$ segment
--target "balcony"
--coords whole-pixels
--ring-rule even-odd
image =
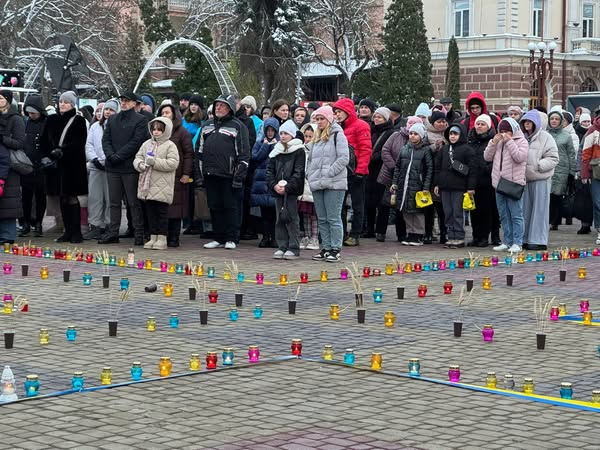
[[[171,12],[186,12],[189,8],[192,3],[192,0],[168,0],[168,10]]]
[[[600,38],[577,38],[572,40],[572,52],[579,54],[600,54]]]

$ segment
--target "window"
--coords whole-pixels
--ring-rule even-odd
[[[595,81],[590,78],[586,78],[580,87],[580,92],[596,92],[598,89]]]
[[[469,36],[469,0],[457,0],[454,2],[455,20],[455,31],[454,35],[457,37],[465,37]]]
[[[542,37],[543,29],[543,0],[534,0],[533,3],[533,16],[532,14],[533,21],[532,34],[533,36]]]
[[[582,37],[589,38],[593,37],[593,26],[594,8],[594,4],[583,4],[583,15],[582,26],[583,24],[582,33]]]

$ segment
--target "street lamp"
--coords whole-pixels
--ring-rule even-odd
[[[530,72],[533,82],[537,83],[539,104],[544,105],[546,104],[545,97],[545,85],[546,81],[551,81],[553,77],[553,64],[554,52],[558,46],[553,40],[548,44],[542,41],[537,43],[531,42],[527,45],[530,52]],[[549,50],[550,54],[549,60],[545,56],[546,50]],[[536,50],[539,50],[539,56],[536,60]]]

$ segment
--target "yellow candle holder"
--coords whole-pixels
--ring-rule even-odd
[[[288,283],[288,275],[286,274],[280,274],[279,277],[279,284],[282,285],[287,285]]]
[[[195,267],[195,274],[196,276],[200,276],[204,275],[204,271],[203,266],[204,265],[200,264]]]
[[[49,275],[49,271],[47,266],[42,266],[40,269],[40,275],[41,279],[48,279]]]
[[[586,268],[582,266],[583,267],[579,267],[578,272],[578,278],[581,279],[585,279],[587,274]]]
[[[163,290],[165,298],[166,297],[172,297],[173,293],[173,287],[172,283],[165,283],[164,286]]]
[[[386,327],[393,327],[394,325],[395,319],[395,315],[393,311],[386,311],[384,315],[384,323]]]
[[[332,320],[339,320],[340,312],[340,308],[339,304],[331,304],[329,313],[331,321]]]
[[[189,363],[189,369],[193,371],[199,371],[201,368],[201,360],[199,354],[191,354],[190,360]]]
[[[564,303],[560,303],[559,306],[559,317],[565,316],[567,313],[566,304]]]
[[[394,265],[390,263],[387,263],[385,266],[385,271],[386,275],[393,275],[395,271]]]
[[[333,346],[331,345],[325,345],[322,352],[322,359],[330,361],[334,359],[334,355]]]
[[[101,376],[101,385],[108,385],[112,384],[112,371],[111,367],[105,367],[102,369]]]
[[[327,282],[328,280],[328,272],[326,271],[321,271],[320,274],[320,281],[323,282]]]
[[[371,355],[371,369],[374,370],[381,370],[382,366],[382,357],[381,353],[375,352],[374,351]]]
[[[171,373],[172,367],[172,363],[170,357],[164,357],[164,356],[160,358],[159,365],[159,373],[161,377],[166,377],[170,375]]]
[[[173,263],[172,263],[168,265],[167,273],[175,273],[176,271],[176,265]]]
[[[406,264],[405,262],[404,271],[406,273],[411,273],[412,271],[412,264],[408,262]]]
[[[147,331],[151,332],[155,332],[156,330],[156,320],[154,317],[150,316],[149,316],[147,320],[146,325]]]
[[[525,255],[522,253],[520,253],[517,257],[517,263],[520,264],[524,264],[525,262]]]
[[[49,333],[48,329],[40,329],[39,334],[39,344],[42,345],[48,345],[49,343]]]
[[[587,311],[583,313],[583,324],[586,325],[591,325],[592,323],[592,321],[593,315],[591,311]]]
[[[117,261],[117,265],[120,267],[124,267],[126,264],[125,258],[123,257],[119,257]]]
[[[67,261],[71,261],[72,259],[72,254],[70,250],[67,250],[65,257],[65,258]]]
[[[152,270],[152,260],[150,259],[146,259],[144,263],[144,268],[147,270]]]
[[[484,277],[482,281],[482,288],[485,290],[490,290],[492,285],[492,283],[490,277]]]
[[[227,270],[224,270],[223,275],[223,279],[227,281],[231,280],[231,271]]]
[[[491,267],[492,263],[491,262],[491,257],[489,256],[485,256],[482,261],[482,265],[485,267]]]

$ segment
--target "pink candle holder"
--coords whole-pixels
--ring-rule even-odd
[[[137,268],[141,270],[144,269],[144,262],[143,260],[139,260],[137,263]]]
[[[403,274],[404,272],[404,266],[400,264],[398,264],[397,267],[397,273],[399,274]]]
[[[248,354],[249,362],[251,363],[255,363],[259,362],[260,352],[259,347],[255,345],[250,345],[252,346],[249,346]]]
[[[459,366],[450,366],[448,372],[448,380],[451,382],[459,382],[460,380],[460,375],[461,375]]]
[[[499,262],[499,260],[498,256],[494,255],[495,256],[492,256],[491,260],[492,266],[497,266]]]
[[[3,269],[4,274],[8,274],[7,275],[12,273],[12,267],[11,263],[7,263],[9,262],[5,263],[4,262]]]
[[[256,283],[262,285],[264,282],[264,274],[262,273],[257,273],[256,276]]]
[[[167,262],[163,261],[161,261],[160,264],[160,271],[163,272],[167,272],[168,268],[168,266]]]
[[[559,307],[551,307],[550,312],[550,320],[554,321],[558,321],[559,319]]]
[[[348,278],[348,270],[346,269],[341,269],[340,272],[340,279],[343,280],[347,280]]]
[[[445,260],[440,260],[439,263],[439,270],[446,270],[447,266],[447,264]]]
[[[587,300],[581,300],[580,303],[580,312],[583,313],[589,311],[589,301]]]
[[[490,325],[484,325],[482,332],[483,340],[486,342],[491,342],[493,341],[494,331],[492,326]]]

